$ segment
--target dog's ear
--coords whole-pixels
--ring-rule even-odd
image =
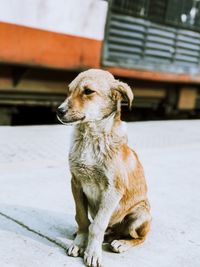
[[[124,99],[122,100],[128,101],[128,105],[131,110],[132,104],[134,97],[133,93],[130,87],[126,83],[115,80],[114,84],[113,85],[112,92],[112,96],[115,100],[119,100]]]

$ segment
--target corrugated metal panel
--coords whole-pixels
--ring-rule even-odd
[[[164,25],[158,23],[152,22],[149,20],[121,14],[118,14],[111,12],[108,23],[107,32],[104,49],[103,63],[106,65],[145,69],[165,71],[180,73],[188,72],[193,73],[199,71],[200,49],[200,33],[189,30],[177,29],[173,27]]]

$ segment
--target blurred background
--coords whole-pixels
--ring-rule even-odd
[[[133,110],[129,113],[127,106],[123,103],[122,114],[123,119],[128,121],[141,120],[200,118],[200,0],[114,0],[110,1],[94,0],[0,0],[0,125],[16,125],[49,124],[58,123],[55,114],[57,106],[66,98],[66,89],[71,80],[81,71],[91,68],[100,68],[107,69],[117,77],[131,85],[135,95]]]

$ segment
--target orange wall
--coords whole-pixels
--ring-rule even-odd
[[[0,22],[0,62],[7,63],[28,65],[62,69],[78,70],[90,68],[101,68],[101,54],[102,42],[97,40],[67,35],[41,30],[31,28],[7,23]],[[124,69],[116,67],[104,68],[119,76],[129,77],[147,80],[170,82],[193,83],[200,83],[200,75],[192,76],[193,75],[182,74],[164,73],[152,71],[146,71],[131,69]]]
[[[0,23],[0,34],[1,38],[0,43],[0,62],[16,63],[23,64],[35,65],[65,69],[75,69],[93,67],[98,68],[100,60],[101,42],[96,40],[50,32],[12,24],[4,23]]]

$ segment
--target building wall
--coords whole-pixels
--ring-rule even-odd
[[[89,38],[99,40],[103,40],[107,9],[107,2],[100,0],[0,0],[0,22],[5,22],[50,31]]]

